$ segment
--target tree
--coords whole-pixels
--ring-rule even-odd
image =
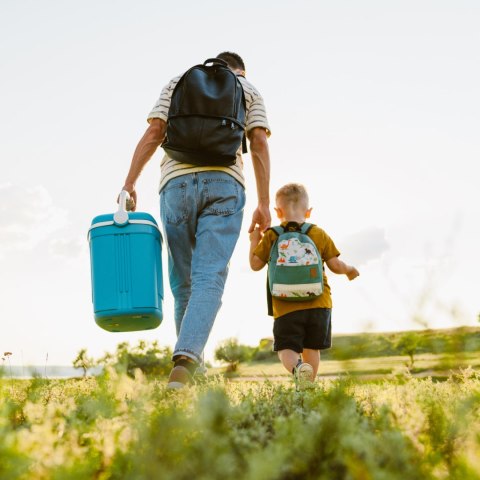
[[[410,359],[410,363],[409,368],[412,369],[414,365],[414,356],[418,349],[421,338],[416,332],[406,332],[399,338],[395,346],[395,347],[401,354],[408,355]]]
[[[79,368],[83,369],[83,377],[86,377],[88,369],[94,366],[95,362],[93,358],[87,356],[87,349],[81,349],[78,354],[77,356],[72,363],[74,368]]]

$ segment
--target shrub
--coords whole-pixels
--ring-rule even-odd
[[[148,376],[167,376],[171,369],[172,350],[168,347],[161,348],[156,341],[150,343],[140,340],[136,347],[131,347],[128,342],[120,343],[117,347],[116,352],[112,354],[106,353],[102,358],[98,360],[98,364],[112,366],[119,371],[125,371],[129,376],[133,377],[136,369],[138,369]]]
[[[215,359],[228,364],[227,368],[227,372],[236,372],[240,362],[248,361],[251,357],[251,347],[244,346],[239,344],[237,338],[229,338],[220,343],[214,353]]]

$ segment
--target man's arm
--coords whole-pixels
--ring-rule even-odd
[[[135,185],[144,167],[152,157],[159,145],[161,145],[165,137],[166,129],[166,123],[164,120],[157,118],[153,118],[148,128],[136,147],[131,163],[129,171],[122,189],[128,191],[133,202],[132,210],[135,211],[137,201],[137,197],[135,189]]]
[[[249,229],[249,233],[253,232],[257,225],[262,232],[269,228],[271,224],[271,217],[269,208],[270,202],[269,192],[270,174],[270,160],[266,129],[258,127],[253,129],[247,134],[250,141],[250,150],[256,181],[258,203],[257,207],[253,214],[251,224]]]

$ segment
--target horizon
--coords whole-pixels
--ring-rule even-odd
[[[332,333],[332,339],[343,337],[350,337],[376,335],[380,336],[384,335],[388,336],[399,335],[410,333],[424,333],[428,332],[447,333],[452,333],[456,330],[465,330],[469,331],[480,330],[480,325],[461,325],[461,326],[442,328],[428,328],[409,330],[402,330],[366,332],[354,332]],[[48,360],[43,364],[31,364],[15,363],[15,361],[8,363],[4,358],[2,364],[0,364],[0,368],[7,372],[10,367],[18,369],[27,369],[31,368],[38,369],[52,369],[67,368],[73,370],[77,370],[81,371],[82,367],[73,367],[74,356],[69,364],[48,364]],[[244,344],[239,342],[240,345],[245,345],[253,348],[259,346],[260,342],[264,340],[273,340],[273,336],[261,338],[256,345]],[[215,366],[219,366],[223,363],[214,359],[207,361]],[[86,370],[92,370],[104,366],[98,362],[98,364]],[[136,344],[131,343],[129,347],[135,347]],[[329,350],[336,348],[333,344]],[[111,351],[104,353],[115,353]],[[99,359],[94,359],[96,363]],[[87,348],[87,355],[89,353]]]

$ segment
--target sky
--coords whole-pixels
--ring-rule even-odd
[[[330,235],[341,252],[341,259],[358,267],[361,276],[350,283],[345,276],[327,275],[333,292],[333,334],[478,325],[480,281],[480,205],[478,160],[480,155],[480,4],[475,0],[335,1],[284,0],[246,1],[240,4],[216,0],[173,2],[146,0],[63,1],[3,0],[0,5],[0,164],[0,353],[11,352],[12,365],[69,365],[83,347],[96,359],[122,342],[157,341],[163,346],[174,346],[173,303],[166,275],[166,255],[163,251],[165,292],[162,325],[152,332],[106,333],[95,324],[91,299],[88,229],[94,216],[113,212],[136,145],[147,127],[146,117],[169,79],[224,50],[237,51],[246,62],[247,76],[264,97],[272,133],[269,143],[272,167],[271,193],[290,181],[303,183],[309,189],[313,221]],[[242,232],[234,253],[222,306],[204,353],[209,360],[220,341],[232,337],[249,346],[272,334],[272,319],[266,315],[265,272],[252,272],[248,265],[248,226],[256,204],[255,181],[249,154],[244,157],[247,186],[247,201]],[[137,183],[138,209],[159,218],[158,185],[163,151],[159,148]]]

